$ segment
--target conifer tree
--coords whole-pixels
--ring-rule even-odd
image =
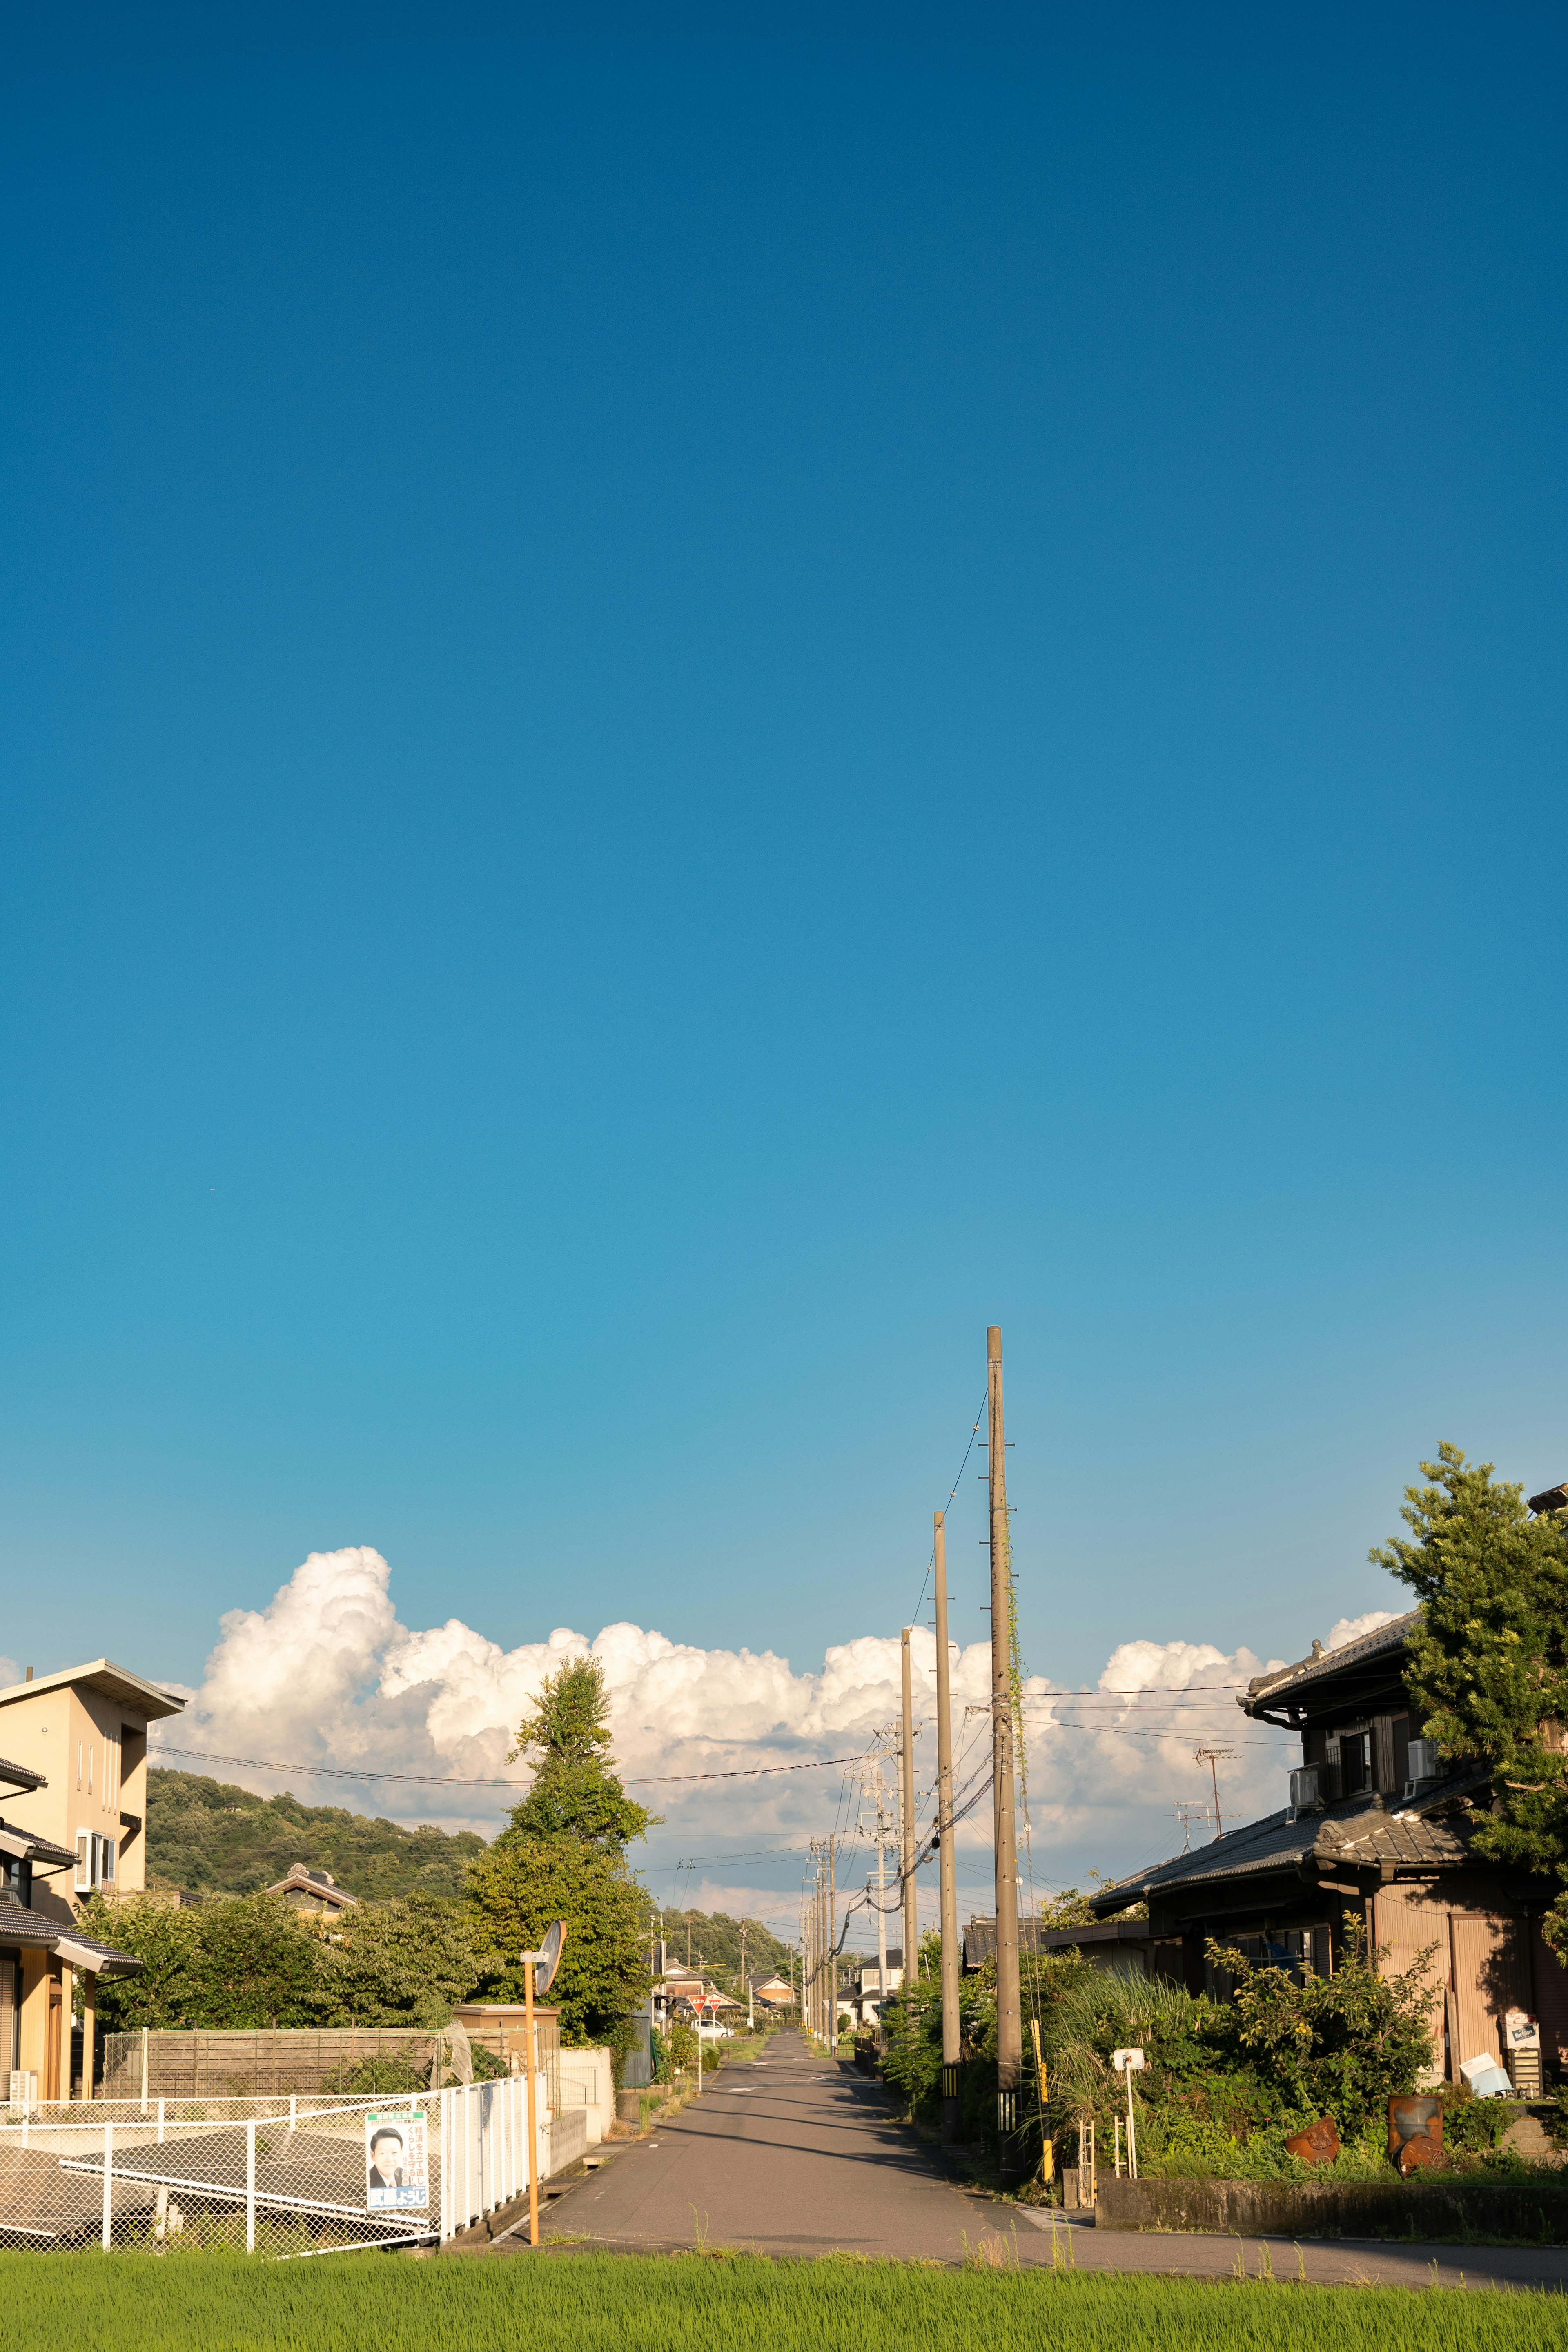
[[[514,1955],[536,1948],[552,1918],[563,1917],[568,1929],[562,1962],[549,1998],[559,2006],[563,2042],[606,2044],[619,2054],[630,2044],[630,2011],[647,2000],[649,1979],[647,1932],[651,1909],[645,1891],[630,1872],[626,1850],[655,1820],[626,1795],[613,1766],[608,1696],[598,1660],[571,1659],[545,1682],[533,1712],[520,1725],[516,1755],[536,1757],[532,1783],[488,1854],[470,1871],[468,1895],[476,1942],[509,1956],[484,1988],[489,1998],[521,1999],[524,1982]]]
[[[1564,1886],[1542,1926],[1554,1948],[1568,1961],[1568,1534],[1561,1516],[1530,1517],[1521,1485],[1493,1480],[1493,1465],[1468,1465],[1461,1450],[1445,1442],[1436,1462],[1420,1465],[1429,1486],[1407,1488],[1402,1515],[1411,1532],[1370,1555],[1412,1588],[1422,1609],[1408,1643],[1407,1688],[1422,1729],[1451,1760],[1469,1757],[1493,1767],[1494,1810],[1478,1811],[1471,1832],[1480,1853],[1531,1871]]]

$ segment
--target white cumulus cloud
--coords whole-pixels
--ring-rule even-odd
[[[504,1759],[544,1678],[566,1658],[592,1652],[605,1666],[619,1762],[632,1792],[665,1820],[637,1856],[658,1897],[759,1911],[784,1928],[794,1922],[807,1838],[837,1826],[847,1838],[845,1881],[859,1886],[871,1865],[868,1841],[854,1842],[863,1799],[839,1768],[689,1780],[866,1754],[900,1715],[900,1641],[869,1634],[826,1649],[819,1669],[799,1671],[773,1651],[703,1649],[626,1622],[587,1633],[567,1626],[509,1651],[458,1618],[421,1630],[398,1621],[386,1559],[363,1546],[309,1556],[265,1608],[226,1613],[202,1683],[159,1743],[170,1763],[269,1792],[288,1786],[303,1799],[494,1834],[512,1797],[505,1788],[460,1784],[527,1779]],[[1194,1751],[1213,1748],[1224,1818],[1238,1822],[1280,1803],[1293,1742],[1238,1713],[1237,1690],[1276,1661],[1194,1640],[1133,1639],[1116,1647],[1089,1691],[1031,1675],[1025,1686],[1030,1863],[1040,1888],[1081,1876],[1089,1860],[1113,1874],[1207,1834],[1213,1824],[1183,1827],[1177,1810],[1209,1801],[1212,1767]],[[963,1825],[963,1905],[984,1909],[989,1837],[989,1643],[952,1651],[957,1796],[975,1801]],[[911,1635],[919,1811],[929,1820],[935,1769],[935,1638],[922,1627]],[[1347,1640],[1388,1612],[1335,1626]],[[870,1921],[860,1919],[853,1942],[874,1941]]]

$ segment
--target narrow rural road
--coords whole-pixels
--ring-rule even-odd
[[[1240,2275],[1332,2284],[1568,2288],[1568,2248],[1485,2247],[1354,2241],[1293,2242],[1098,2231],[1089,2217],[1008,2206],[952,2186],[917,2141],[889,2116],[880,2089],[836,2063],[815,2058],[798,2034],[780,2033],[756,2063],[722,2069],[711,2092],[645,2139],[605,2148],[606,2162],[552,2203],[546,2226],[553,2238],[570,2233],[607,2251],[656,2252],[710,2245],[804,2259],[842,2251],[955,2264],[977,2253],[1031,2269],[1050,2267],[1224,2278]],[[526,2252],[521,2233],[497,2242],[495,2253]]]
[[[816,2059],[797,2033],[780,2033],[757,2063],[721,2070],[713,2089],[644,2141],[632,2144],[551,2206],[551,2231],[585,2232],[596,2242],[628,2248],[689,2247],[699,2242],[808,2257],[847,2248],[872,2254],[960,2260],[994,2206],[979,2210],[942,2178],[907,2133],[889,2120],[879,2090],[835,2062]]]

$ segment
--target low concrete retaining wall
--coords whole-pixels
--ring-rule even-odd
[[[1100,2174],[1096,2226],[1110,2231],[1195,2232],[1288,2238],[1386,2238],[1442,2241],[1476,2235],[1555,2244],[1568,2243],[1568,2181],[1502,2181],[1468,2178],[1419,2182],[1279,2183],[1213,2179],[1119,2179]]]
[[[583,2157],[588,2147],[587,2112],[582,2106],[557,2111],[546,2127],[548,2149],[545,2178],[552,2179]]]

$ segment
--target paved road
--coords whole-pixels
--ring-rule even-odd
[[[754,2064],[722,2069],[712,2090],[552,2204],[550,2230],[587,2232],[595,2242],[645,2249],[691,2245],[700,2240],[782,2255],[814,2256],[842,2249],[908,2258],[963,2259],[965,2230],[973,2245],[984,2218],[933,2167],[910,2135],[890,2121],[879,2089],[835,2063],[815,2059],[799,2035],[781,2032]]]
[[[814,2058],[798,2034],[778,2034],[756,2064],[723,2069],[711,2091],[646,2139],[605,2147],[607,2162],[552,2203],[547,2226],[552,2234],[573,2232],[604,2248],[647,2252],[710,2244],[808,2259],[838,2251],[955,2263],[984,2251],[1031,2268],[1053,2266],[1213,2277],[1267,2274],[1326,2284],[1499,2284],[1568,2287],[1567,2250],[1272,2241],[1103,2231],[1084,2219],[1004,2204],[954,2186],[913,2136],[890,2119],[879,2088],[835,2063]],[[523,2251],[519,2236],[499,2242],[496,2252]]]

